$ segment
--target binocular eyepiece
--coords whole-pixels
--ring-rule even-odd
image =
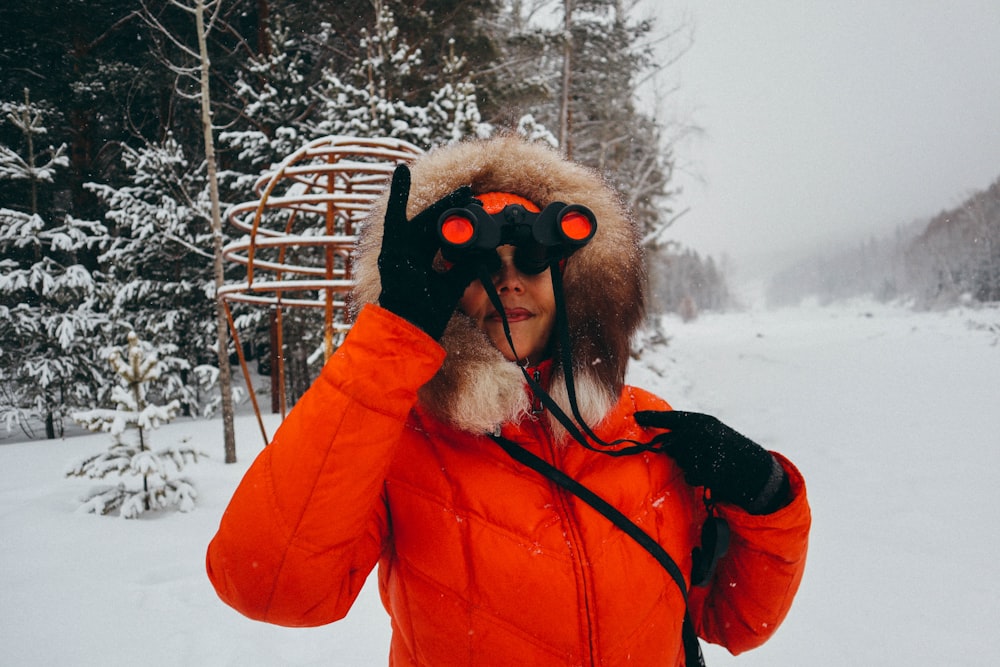
[[[515,245],[514,264],[524,274],[537,274],[584,246],[593,238],[597,228],[596,218],[591,210],[584,206],[553,202],[536,214],[519,204],[508,204],[497,214],[490,214],[476,201],[467,207],[449,209],[438,218],[437,229],[443,257],[449,262],[457,263],[473,255],[495,250],[499,245]]]

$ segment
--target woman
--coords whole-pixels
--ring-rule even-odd
[[[367,223],[357,258],[356,320],[351,333],[254,463],[237,490],[208,551],[208,574],[223,600],[251,618],[294,627],[325,624],[345,616],[376,562],[382,600],[392,619],[391,665],[683,665],[684,593],[652,555],[584,501],[509,457],[492,435],[538,455],[612,504],[667,551],[687,578],[706,515],[706,495],[731,530],[731,544],[707,585],[689,590],[687,607],[699,636],[737,653],[758,646],[772,634],[787,613],[803,572],[810,518],[802,478],[794,466],[705,415],[672,412],[662,399],[623,384],[631,337],[642,318],[643,275],[638,232],[600,177],[545,148],[510,136],[440,148],[416,160],[411,172],[402,167]],[[477,206],[498,217],[516,203],[532,214],[555,201],[586,206],[597,221],[597,233],[582,249],[526,270],[530,242],[506,244],[444,261],[432,232],[447,209]],[[597,438],[577,442],[545,397],[571,415],[573,394],[579,414]],[[556,276],[563,287],[571,350],[559,342]],[[623,441],[659,444],[661,450],[609,457],[601,448],[620,449]]]

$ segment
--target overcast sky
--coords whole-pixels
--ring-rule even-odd
[[[681,145],[679,157],[702,181],[682,176],[685,191],[679,206],[692,209],[677,222],[670,236],[706,254],[731,256],[739,269],[773,266],[802,250],[872,233],[880,235],[901,224],[951,208],[1000,176],[1000,0],[756,0],[672,0],[659,25],[664,28],[672,12],[687,12],[694,29],[694,44],[673,70],[681,89],[669,99],[705,131],[701,137]]]

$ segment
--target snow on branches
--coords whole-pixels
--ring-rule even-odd
[[[28,88],[24,90],[24,103],[0,101],[0,119],[10,122],[25,138],[27,147],[25,156],[6,146],[0,144],[0,180],[24,180],[34,183],[53,183],[57,167],[68,167],[69,163],[65,144],[55,147],[50,146],[40,153],[35,153],[34,138],[48,133],[43,121],[49,110],[34,104],[30,100]],[[39,158],[45,159],[39,163]]]
[[[62,146],[39,151],[35,143],[49,132],[42,120],[59,116],[51,107],[32,104],[26,90],[23,104],[0,101],[0,125],[13,125],[22,141],[15,141],[17,149],[0,144],[0,185],[4,194],[0,200],[0,416],[9,431],[15,424],[30,437],[35,437],[31,423],[43,421],[47,438],[60,436],[66,410],[91,404],[100,371],[96,371],[94,355],[98,341],[111,323],[98,306],[99,290],[97,276],[88,269],[89,259],[109,232],[103,225],[52,210],[51,196],[62,187],[55,184],[60,170],[70,165]]]
[[[108,359],[120,382],[110,396],[117,406],[113,409],[98,408],[73,413],[72,419],[90,430],[110,433],[114,444],[106,451],[84,458],[69,467],[65,476],[102,479],[115,474],[125,479],[117,485],[94,488],[84,499],[80,510],[104,515],[117,511],[123,518],[135,518],[147,511],[175,507],[184,513],[193,509],[197,493],[189,481],[171,476],[190,462],[196,462],[202,454],[190,448],[171,447],[155,452],[149,446],[150,432],[175,418],[180,409],[180,401],[174,400],[163,406],[148,401],[148,386],[159,379],[164,368],[156,352],[150,344],[140,341],[136,332],[129,332],[126,352],[115,350]]]

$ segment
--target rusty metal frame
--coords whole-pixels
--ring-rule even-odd
[[[420,148],[398,139],[328,136],[309,142],[259,178],[253,188],[258,198],[229,207],[225,217],[245,236],[227,245],[223,252],[226,260],[246,267],[246,280],[224,284],[218,294],[226,311],[240,364],[265,444],[269,441],[229,304],[237,302],[270,308],[276,317],[277,338],[272,349],[272,373],[279,374],[271,390],[277,389],[280,415],[284,418],[287,412],[282,326],[284,310],[295,308],[323,309],[323,356],[327,360],[349,329],[345,299],[353,286],[352,257],[361,222],[385,187],[396,164],[410,162],[423,152]],[[296,251],[306,248],[318,249],[323,262],[302,264]]]

